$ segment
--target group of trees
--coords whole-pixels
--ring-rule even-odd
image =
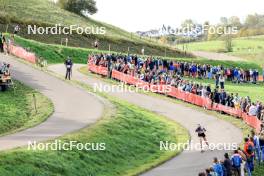
[[[96,3],[94,0],[59,0],[58,3],[60,6],[62,8],[66,10],[77,14],[82,16],[86,16],[88,14],[92,15],[96,13],[98,9],[97,10]]]
[[[245,37],[259,35],[263,35],[264,33],[264,15],[256,14],[250,14],[246,17],[245,21],[242,22],[239,17],[235,16],[232,16],[228,18],[226,17],[221,17],[219,21],[219,23],[211,25],[209,21],[205,21],[203,24],[199,24],[195,22],[195,21],[191,19],[187,19],[182,22],[181,27],[182,28],[190,27],[209,26],[213,26],[217,28],[222,27],[223,29],[226,27],[236,27],[237,31],[239,31],[235,34],[217,33],[211,33],[206,30],[203,30],[203,35],[202,35],[197,38],[184,37],[174,36],[166,36],[167,41],[170,41],[170,43],[177,41],[177,43],[187,43],[191,41],[198,40],[210,40],[221,39],[224,41],[225,45],[225,51],[227,52],[231,52],[233,48],[232,42],[232,38],[237,37]],[[165,41],[164,36],[161,40]]]
[[[236,16],[232,16],[228,18],[226,17],[221,17],[219,23],[214,26],[226,26],[235,27],[240,31],[238,34],[238,36],[245,36],[245,31],[255,30],[258,29],[258,33],[255,34],[256,35],[260,34],[259,33],[264,34],[264,15],[256,14],[249,14],[246,18],[244,22],[241,22],[240,18]],[[188,25],[193,25],[191,26],[198,25],[195,21],[191,19],[184,20],[181,26],[184,27]],[[203,23],[209,26],[211,24],[207,21]],[[254,35],[252,32],[251,32],[251,35]],[[217,37],[219,37],[218,35]]]
[[[237,27],[237,28],[239,31],[237,35],[234,37],[244,37],[258,35],[263,35],[264,33],[264,15],[256,14],[248,14],[243,24],[241,21],[238,16],[233,16],[229,18],[223,17],[220,20],[220,24],[218,25],[231,26]]]

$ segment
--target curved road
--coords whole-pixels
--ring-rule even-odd
[[[80,129],[85,127],[96,122],[101,116],[103,112],[104,106],[102,102],[98,98],[93,95],[88,93],[84,90],[70,85],[48,74],[41,71],[35,69],[18,61],[11,56],[6,56],[0,53],[0,62],[5,62],[11,64],[11,68],[12,76],[17,80],[41,92],[46,96],[50,98],[53,103],[55,108],[55,112],[44,122],[36,126],[20,132],[2,137],[0,137],[0,150],[4,150],[27,145],[29,141],[43,141],[55,138]]]
[[[242,140],[242,134],[241,130],[229,123],[207,114],[182,105],[173,103],[156,97],[148,96],[143,94],[132,92],[128,92],[124,93],[120,92],[110,92],[109,94],[116,97],[120,98],[129,102],[140,106],[144,108],[158,113],[178,122],[188,129],[190,133],[192,139],[192,143],[195,144],[200,143],[194,131],[197,126],[198,122],[207,128],[209,142],[214,144],[221,143],[231,144],[232,143],[240,143]],[[195,150],[191,150],[189,151],[183,151],[180,155],[149,171],[141,175],[144,176],[192,176],[197,175],[197,173],[206,168],[211,166],[213,157],[218,157],[223,158],[223,154],[227,151],[206,151],[205,153]],[[85,65],[75,65],[73,72],[73,78],[91,86],[98,85],[109,85],[108,83],[80,73],[76,70]],[[54,65],[49,67],[49,70],[61,75],[64,75],[65,69],[63,65]]]

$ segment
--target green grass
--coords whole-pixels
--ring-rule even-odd
[[[208,51],[217,52],[219,50],[223,50],[224,48],[224,42],[220,40],[216,40],[212,41],[208,41],[198,42],[193,42],[186,44],[181,44],[176,47],[181,48],[183,47],[183,45],[187,47],[186,49],[190,51]]]
[[[72,141],[77,141],[83,143],[91,142],[106,143],[106,151],[80,151],[76,150],[68,151],[34,151],[23,148],[0,153],[0,175],[14,175],[18,176],[35,175],[62,175],[66,176],[77,175],[115,176],[120,175],[135,175],[159,164],[178,154],[180,151],[164,151],[159,150],[159,141],[168,141],[178,143],[187,141],[189,137],[188,132],[178,124],[163,117],[121,100],[110,97],[105,94],[99,94],[108,99],[116,107],[108,106],[103,118],[93,126],[84,129],[72,134],[59,138],[61,140],[65,142]],[[93,89],[83,84],[82,87],[90,91]]]
[[[255,166],[255,169],[252,175],[255,176],[262,176],[264,172],[264,168],[263,164],[259,166],[258,164],[256,168]]]
[[[264,37],[263,35],[261,36],[255,36],[249,37],[237,38],[233,39],[233,51],[228,53],[227,54],[240,57],[246,60],[253,62],[255,62],[260,65],[263,66],[264,62],[263,58],[264,54]],[[187,44],[188,50],[191,51],[203,51],[220,52],[225,50],[224,43],[224,41],[218,40],[212,40],[214,41],[194,42]],[[180,48],[183,46],[181,45],[178,47]]]
[[[35,53],[38,57],[41,57],[47,60],[49,65],[50,64],[59,63],[64,63],[65,59],[69,56],[73,58],[73,62],[76,63],[87,63],[88,54],[97,53],[97,51],[92,49],[77,48],[71,47],[67,47],[58,45],[46,44],[35,41],[22,38],[18,36],[16,36],[16,43],[21,46],[25,48],[30,49],[30,51]]]
[[[36,125],[42,122],[48,118],[53,112],[53,106],[51,101],[47,98],[38,92],[24,85],[19,82],[15,81],[15,85],[16,89],[13,92],[12,88],[5,92],[0,92],[0,131],[0,135],[8,134],[16,132]],[[36,113],[33,102],[33,94],[35,93],[37,109]]]
[[[91,48],[96,38],[99,39],[100,45],[100,49],[107,50],[111,44],[111,50],[122,52],[127,52],[129,46],[130,52],[139,54],[144,46],[146,54],[160,55],[164,55],[165,49],[168,56],[176,56],[183,55],[183,53],[171,47],[163,45],[155,41],[149,39],[143,38],[114,26],[98,21],[96,21],[91,18],[84,18],[62,9],[48,0],[19,0],[21,1],[13,0],[0,0],[0,31],[6,31],[12,32],[15,24],[21,24],[21,30],[20,35],[27,38],[36,40],[47,43],[60,44],[61,42],[61,38],[68,38],[69,40],[68,44],[71,46],[80,47],[87,47]],[[106,35],[80,35],[76,34],[68,35],[27,35],[27,24],[35,24],[39,26],[53,26],[56,24],[60,24],[64,26],[77,25],[81,27],[106,27]],[[7,24],[9,25],[7,29]]]

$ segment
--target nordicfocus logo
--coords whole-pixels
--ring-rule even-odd
[[[61,151],[78,150],[95,151],[102,151],[106,150],[106,144],[104,143],[80,143],[76,141],[72,141],[66,142],[60,140],[56,140],[53,142],[42,143],[38,143],[35,141],[30,141],[29,140],[27,149],[30,150],[46,150]]]
[[[201,147],[201,143],[194,143],[192,140],[185,143],[175,143],[167,141],[160,141],[160,150],[171,151],[178,151],[182,150],[187,151],[200,151],[202,146],[202,149],[206,149],[207,148],[210,150],[226,151],[230,150],[229,151],[238,149],[239,145],[236,143],[210,143],[208,147],[205,143],[204,141]]]
[[[30,36],[31,34],[36,35],[36,34],[41,35],[45,35],[43,34],[52,35],[62,35],[60,34],[67,35],[72,35],[73,33],[81,35],[84,34],[90,35],[88,34],[102,35],[106,34],[106,28],[104,27],[97,27],[91,26],[85,27],[81,27],[77,25],[63,26],[60,24],[56,24],[55,26],[45,27],[39,27],[35,25],[28,25],[27,30],[27,32]]]
[[[141,83],[137,83],[135,86],[131,85],[128,85],[123,82],[121,84],[115,85],[101,84],[100,82],[99,84],[95,83],[93,85],[93,91],[96,92],[115,93],[127,93],[142,92],[146,93],[147,92],[166,93],[172,92],[172,86],[170,85],[156,86],[158,85],[149,85]]]

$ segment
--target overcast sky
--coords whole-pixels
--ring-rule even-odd
[[[182,21],[189,18],[193,19],[197,22],[201,23],[208,20],[212,23],[217,23],[222,16],[230,17],[231,16],[239,16],[243,21],[247,14],[260,13],[264,13],[264,0],[178,0],[109,0],[96,0],[99,11],[94,15],[92,16],[93,18],[122,28],[128,31],[133,32],[140,30],[144,30],[155,29],[160,28],[163,24],[167,25],[171,25],[173,27],[178,27]]]

